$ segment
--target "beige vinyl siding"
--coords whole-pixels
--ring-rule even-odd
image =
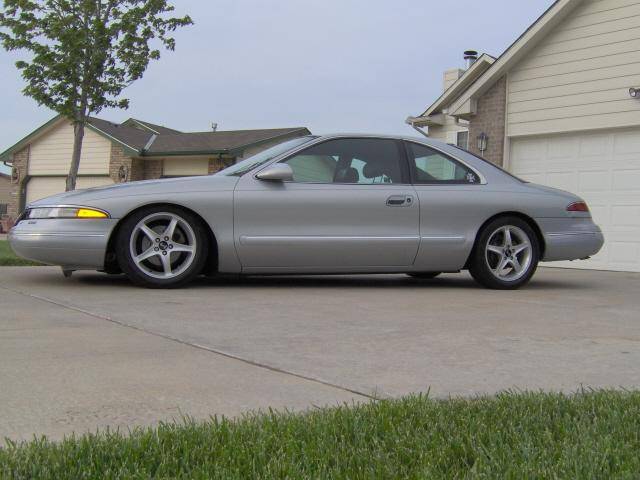
[[[468,131],[468,128],[457,124],[455,118],[448,115],[444,115],[444,125],[440,126],[430,126],[428,129],[428,137],[445,142],[455,144],[457,141],[457,133],[460,132]]]
[[[168,158],[163,161],[163,176],[186,176],[207,175],[208,171],[208,158],[204,157],[176,157],[174,158]]]
[[[29,175],[66,175],[69,171],[73,149],[74,131],[73,126],[63,120],[60,124],[32,143],[29,162]],[[83,143],[79,174],[90,175],[108,174],[111,148],[111,142],[90,129],[86,129]]]
[[[630,98],[628,91],[629,87],[640,86],[640,0],[586,0],[519,64],[508,73],[507,106],[507,135],[516,136],[640,125],[640,101]]]

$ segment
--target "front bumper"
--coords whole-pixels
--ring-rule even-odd
[[[108,241],[118,221],[114,219],[40,219],[38,220],[22,220],[8,233],[8,240],[11,247],[17,255],[27,259],[50,265],[58,265],[70,270],[87,269],[103,269]]]

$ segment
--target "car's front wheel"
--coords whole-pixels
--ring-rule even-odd
[[[207,256],[208,243],[206,234],[200,221],[192,214],[179,208],[166,206],[146,208],[135,213],[125,220],[119,232],[116,247],[118,262],[121,268],[135,284],[150,288],[175,288],[184,285],[202,272]]]
[[[536,271],[539,260],[539,246],[536,234],[526,222],[517,217],[501,217],[491,222],[481,231],[469,265],[470,272],[474,279],[485,287],[496,289],[517,289],[528,283]]]

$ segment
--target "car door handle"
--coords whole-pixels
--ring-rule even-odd
[[[387,203],[386,201],[387,206],[400,207],[405,207],[409,206],[413,204],[413,197],[409,195],[394,195],[387,198]]]

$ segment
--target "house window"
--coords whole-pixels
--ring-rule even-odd
[[[468,131],[459,131],[458,133],[457,131],[456,146],[458,147],[466,150],[468,149],[469,133]]]

